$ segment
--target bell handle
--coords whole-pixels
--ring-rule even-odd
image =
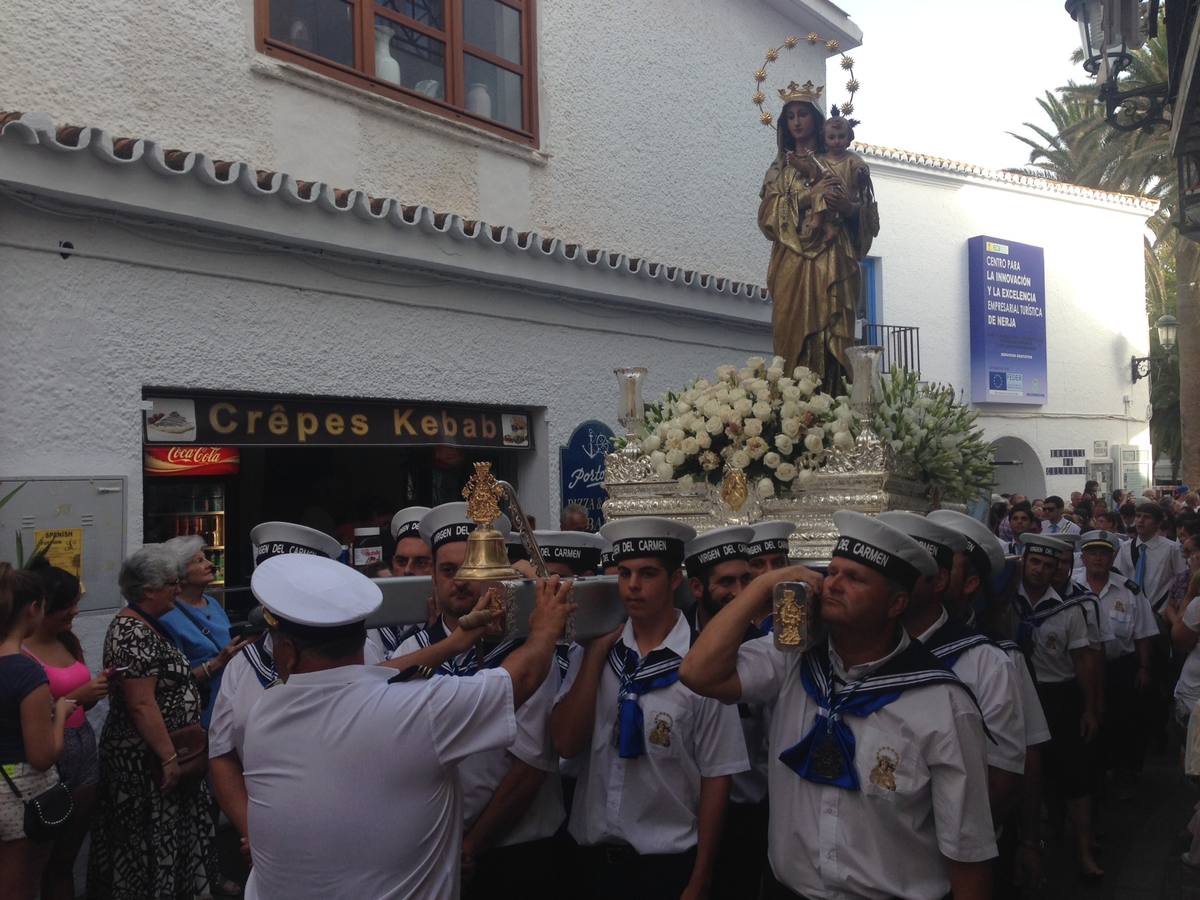
[[[519,501],[516,491],[510,483],[499,479],[496,483],[503,491],[507,500],[510,520],[521,536],[522,543],[528,554],[532,565],[538,577],[543,578],[549,577],[549,573],[542,553]]]

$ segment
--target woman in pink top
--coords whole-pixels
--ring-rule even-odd
[[[45,900],[70,900],[75,897],[73,878],[74,861],[90,827],[99,771],[96,736],[84,713],[108,694],[107,672],[93,677],[84,661],[80,642],[71,629],[81,597],[80,581],[64,570],[43,562],[32,567],[45,592],[45,614],[38,628],[22,645],[23,652],[42,666],[46,673],[53,698],[68,697],[80,704],[66,722],[63,750],[57,762],[59,777],[71,790],[75,805],[74,819],[55,841],[50,860],[44,871],[41,896]]]

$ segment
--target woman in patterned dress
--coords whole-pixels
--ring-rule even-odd
[[[100,738],[101,775],[99,789],[99,812],[93,834],[89,873],[89,896],[101,900],[187,900],[207,892],[210,875],[216,878],[217,869],[209,791],[203,778],[182,783],[169,732],[200,721],[200,696],[185,658],[156,619],[172,609],[180,586],[176,555],[159,545],[145,545],[124,561],[119,577],[120,590],[129,605],[114,617],[105,636],[103,666],[115,670],[110,711]],[[152,767],[152,755],[162,763]]]

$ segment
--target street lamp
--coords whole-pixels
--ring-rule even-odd
[[[1167,124],[1165,105],[1168,87],[1165,82],[1125,91],[1120,90],[1118,75],[1132,63],[1132,50],[1144,43],[1140,25],[1140,0],[1067,0],[1065,7],[1080,29],[1083,64],[1086,71],[1098,79],[1099,95],[1105,106],[1106,123],[1118,131],[1132,131]],[[1150,0],[1148,23],[1151,35],[1156,34],[1159,0]]]
[[[1133,384],[1149,375],[1152,362],[1162,362],[1169,357],[1176,344],[1178,328],[1178,321],[1173,315],[1164,315],[1157,320],[1155,325],[1160,345],[1167,354],[1167,358],[1147,356],[1147,357],[1131,357],[1131,379]]]

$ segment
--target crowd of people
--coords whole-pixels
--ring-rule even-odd
[[[285,522],[287,541],[256,530],[255,626],[233,626],[207,588],[214,575],[197,537],[144,545],[124,561],[118,580],[127,605],[110,622],[96,675],[71,630],[82,588],[70,574],[44,564],[22,571],[0,563],[0,762],[0,898],[73,897],[71,867],[89,831],[88,897],[189,898],[215,892],[257,898],[484,898],[501,887],[507,896],[616,898],[982,898],[1036,893],[1048,852],[1070,853],[1082,879],[1105,877],[1091,826],[1097,803],[1117,803],[1134,785],[1150,743],[1183,736],[1200,697],[1200,567],[1191,495],[1137,498],[1131,516],[1087,489],[1071,499],[1007,497],[986,523],[956,512],[835,514],[839,536],[828,566],[816,570],[790,561],[788,521],[704,531],[665,518],[621,518],[600,529],[535,532],[546,566],[523,639],[505,637],[488,583],[459,578],[474,524],[463,502],[400,510],[391,521],[391,566],[370,576],[429,576],[426,621],[366,627],[381,605],[380,583],[336,559],[327,536]],[[563,643],[574,579],[610,575],[626,621],[610,632]],[[75,812],[48,840],[30,840],[25,803],[62,783],[70,790]],[[214,837],[222,821],[235,830],[250,870],[244,886],[220,871]],[[110,706],[98,742],[83,711],[106,696]],[[516,534],[507,542],[514,567],[537,577]]]

